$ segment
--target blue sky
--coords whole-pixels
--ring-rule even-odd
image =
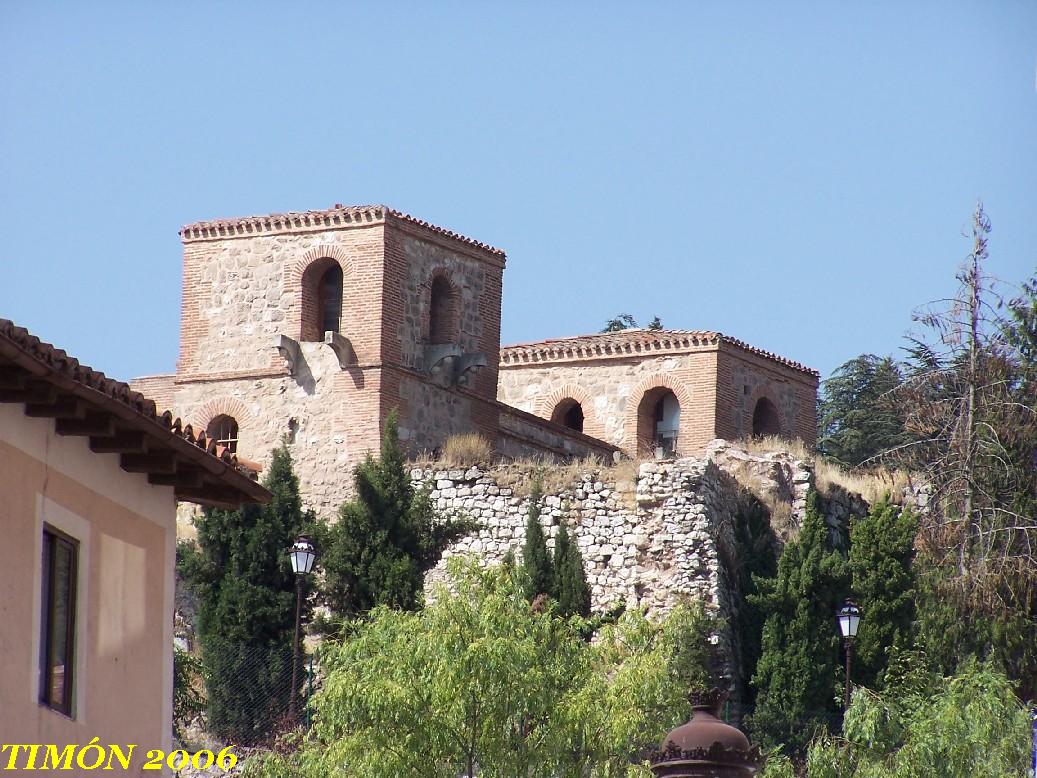
[[[828,372],[855,354],[896,352],[915,306],[950,293],[955,269],[970,247],[962,235],[977,197],[983,198],[993,224],[990,271],[1016,283],[1037,269],[1037,2],[701,3],[196,3],[12,2],[0,3],[0,313],[119,379],[173,370],[178,342],[181,225],[201,219],[381,202],[508,250],[502,336],[505,343],[595,331],[618,311],[682,328],[717,329]]]

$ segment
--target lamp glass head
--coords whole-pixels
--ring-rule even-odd
[[[300,536],[289,550],[289,556],[294,574],[307,574],[311,572],[315,558],[315,548],[308,538]]]
[[[855,638],[857,634],[861,617],[861,611],[853,600],[847,600],[843,607],[839,610],[837,617],[841,633],[844,638]]]

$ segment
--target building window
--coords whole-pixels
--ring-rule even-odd
[[[581,433],[584,431],[584,415],[581,404],[577,401],[571,398],[567,398],[559,403],[552,412],[551,421]]]
[[[334,259],[326,257],[314,261],[306,267],[302,277],[301,324],[300,339],[309,342],[323,342],[325,332],[340,332],[343,297],[343,269]]]
[[[340,329],[340,321],[342,302],[342,294],[343,276],[341,268],[335,263],[325,271],[320,280],[318,290],[318,304],[320,327],[321,333],[332,332],[338,333]]]
[[[73,715],[75,639],[76,587],[78,560],[78,544],[70,538],[46,526],[43,533],[40,662],[40,703],[69,716]]]
[[[780,436],[782,432],[779,413],[773,403],[768,398],[760,398],[755,405],[752,421],[752,436]]]
[[[214,417],[209,423],[206,430],[206,438],[215,440],[217,445],[225,447],[232,453],[237,453],[238,445],[238,425],[235,418],[225,414],[221,414]]]
[[[664,387],[657,387],[646,392],[639,404],[637,416],[637,432],[638,454],[642,456],[653,454],[658,457],[671,457],[677,453],[680,413],[680,405],[677,397],[673,391]]]
[[[458,339],[458,327],[457,323],[458,313],[457,296],[454,289],[446,278],[440,275],[433,279],[430,292],[428,343],[436,345],[457,343]]]

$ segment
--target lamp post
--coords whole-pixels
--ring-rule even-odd
[[[298,686],[298,680],[300,661],[301,612],[303,576],[311,572],[316,555],[314,546],[307,536],[299,536],[294,545],[287,550],[293,571],[296,576],[296,595],[297,593],[291,686],[289,704],[289,716],[294,723],[296,717]]]
[[[846,668],[845,691],[844,710],[849,708],[851,695],[851,686],[850,675],[853,647],[853,642],[857,634],[861,616],[861,611],[853,599],[847,599],[837,614],[837,619],[844,643],[846,656]]]

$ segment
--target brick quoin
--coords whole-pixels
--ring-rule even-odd
[[[381,205],[337,206],[326,210],[200,222],[182,228],[183,274],[179,353],[174,374],[141,378],[138,385],[167,401],[184,421],[201,428],[217,411],[232,414],[239,423],[239,453],[263,465],[282,440],[288,441],[307,503],[329,518],[351,493],[353,466],[380,446],[381,427],[390,411],[398,411],[402,441],[412,454],[436,451],[451,434],[478,431],[504,456],[611,457],[617,450],[636,455],[636,409],[646,393],[662,385],[674,390],[680,400],[681,454],[698,453],[713,437],[741,437],[751,433],[753,402],[765,395],[779,411],[783,433],[813,445],[817,373],[802,366],[716,333],[692,331],[631,331],[500,348],[500,332],[505,252]],[[464,387],[428,373],[432,286],[437,277],[450,284],[447,331],[458,354],[481,354],[486,362]],[[344,366],[319,330],[315,281],[333,263],[343,270],[340,334],[352,348],[352,359]],[[549,421],[555,406],[566,398],[581,402],[586,435]],[[298,357],[291,371],[275,345],[281,335],[298,343]]]

